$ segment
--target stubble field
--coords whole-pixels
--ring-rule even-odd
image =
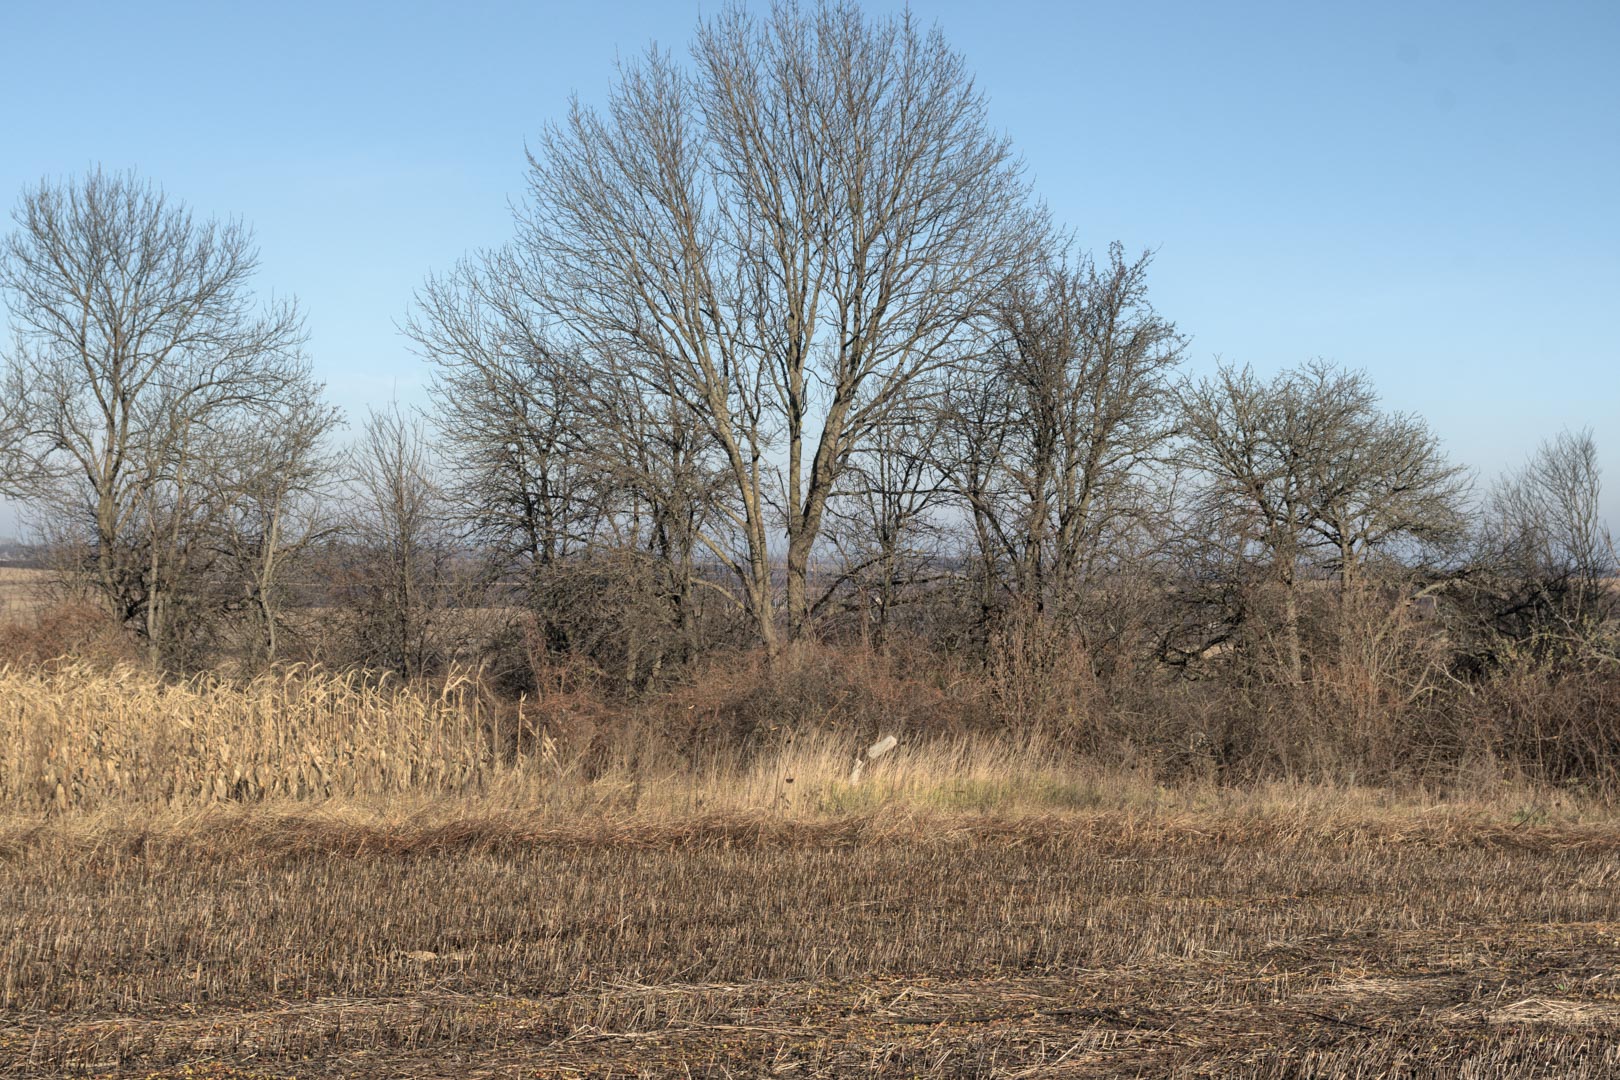
[[[39,611],[45,602],[45,591],[51,576],[45,571],[20,567],[0,566],[0,625],[29,618]]]
[[[20,1076],[888,1076],[1595,1077],[1620,1075],[1620,832],[1604,822],[1507,820],[1442,808],[1347,814],[1256,803],[1190,811],[1104,811],[1008,816],[886,810],[815,820],[772,814],[556,817],[491,806],[416,811],[225,809],[152,820],[12,821],[0,834],[0,1074]]]

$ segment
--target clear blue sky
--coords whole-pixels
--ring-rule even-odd
[[[1218,356],[1269,371],[1316,356],[1369,370],[1391,408],[1425,414],[1456,458],[1492,478],[1561,427],[1593,426],[1605,458],[1609,520],[1620,524],[1620,3],[1047,4],[919,2],[912,9],[963,50],[1048,202],[1085,244],[1156,248],[1155,303],[1193,337],[1191,367],[1206,371]],[[353,415],[394,396],[416,402],[425,373],[395,330],[424,274],[510,235],[507,201],[522,191],[524,141],[565,110],[571,92],[597,102],[612,81],[614,57],[657,43],[683,50],[701,9],[689,0],[664,3],[100,3],[0,0],[0,203],[42,177],[133,166],[202,213],[241,216],[255,226],[263,255],[261,288],[298,295],[310,318],[312,354],[334,400]]]

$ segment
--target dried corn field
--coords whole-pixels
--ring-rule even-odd
[[[452,680],[436,693],[371,682],[354,673],[339,674],[295,668],[239,684],[208,676],[175,684],[130,667],[104,672],[70,664],[43,668],[0,669],[0,804],[17,809],[83,809],[109,805],[146,807],[188,805],[223,800],[299,799],[377,795],[407,791],[432,794],[467,791],[490,781],[501,761],[495,746],[501,732],[481,710],[480,697],[467,679]]]

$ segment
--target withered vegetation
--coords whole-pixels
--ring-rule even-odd
[[[188,1076],[1088,1076],[1612,1076],[1620,1066],[1620,832],[1605,824],[1497,820],[1452,809],[1351,812],[1255,797],[1209,809],[1001,816],[884,811],[817,820],[765,812],[673,818],[634,814],[568,820],[482,803],[410,814],[309,809],[239,810],[137,822],[82,818],[7,827],[0,842],[0,1070],[9,1075]]]
[[[561,680],[535,701],[505,702],[468,679],[412,684],[355,673],[288,668],[250,680],[168,680],[143,669],[66,661],[0,670],[0,1075],[125,1077],[751,1075],[1609,1076],[1620,1064],[1620,830],[1607,789],[1557,785],[1488,755],[1369,787],[1326,776],[1244,781],[1142,744],[1136,759],[1081,752],[1120,738],[1104,729],[971,726],[996,698],[855,651],[804,652],[797,667],[724,668],[667,695],[614,704]],[[852,774],[872,730],[900,732],[900,746]],[[1247,731],[1287,734],[1279,712],[1249,718]]]
[[[1602,791],[1555,786],[1487,757],[1428,780],[1360,787],[1343,779],[1253,780],[1078,753],[1082,730],[925,731],[977,699],[832,652],[754,684],[736,669],[610,714],[602,700],[560,686],[531,707],[488,698],[470,681],[415,686],[359,675],[293,669],[247,681],[167,681],[141,669],[66,662],[0,672],[0,1074],[126,1077],[764,1075],[1607,1076],[1620,1064],[1620,824]],[[904,734],[899,747],[851,775],[866,730],[883,723]],[[835,662],[864,694],[852,702],[830,672]]]

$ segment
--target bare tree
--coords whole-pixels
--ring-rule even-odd
[[[907,407],[899,409],[852,460],[829,507],[828,538],[839,559],[837,571],[812,608],[812,615],[842,599],[859,614],[862,638],[881,647],[902,605],[940,579],[946,532],[941,516],[951,495],[935,448],[947,419],[936,394],[914,393]]]
[[[607,357],[588,395],[593,452],[590,457],[606,489],[614,493],[610,547],[614,554],[633,554],[646,563],[643,578],[651,581],[662,611],[675,630],[677,659],[685,659],[696,649],[700,591],[719,592],[729,602],[734,598],[699,567],[700,540],[719,516],[717,509],[725,504],[727,487],[706,427],[677,394],[648,391],[625,365]]]
[[[1475,568],[1469,579],[1474,607],[1493,633],[1546,655],[1580,654],[1600,641],[1620,614],[1620,597],[1611,580],[1617,571],[1614,540],[1603,523],[1600,509],[1601,472],[1592,431],[1564,432],[1541,444],[1522,468],[1498,481],[1487,500]]]
[[[598,480],[590,468],[591,426],[586,420],[592,373],[577,348],[550,336],[524,291],[521,269],[508,252],[495,252],[462,264],[446,277],[430,279],[419,293],[406,332],[434,367],[435,423],[445,449],[450,499],[465,510],[471,537],[493,549],[503,566],[527,576],[588,546],[605,512]]]
[[[278,658],[289,588],[288,574],[302,567],[315,545],[335,535],[338,528],[327,505],[339,477],[338,462],[326,443],[338,420],[338,412],[309,393],[280,403],[272,426],[238,430],[227,454],[218,456],[209,485],[221,494],[223,506],[215,529],[227,596],[247,611],[255,631],[249,657],[257,663],[272,663]]]
[[[1149,255],[1128,261],[1117,243],[1101,269],[1088,258],[1072,263],[1053,258],[1036,274],[1014,283],[1001,298],[996,311],[997,344],[979,385],[956,392],[952,412],[959,437],[952,468],[959,491],[972,510],[981,541],[993,547],[984,565],[1009,568],[1008,587],[1030,611],[1073,624],[1083,595],[1096,579],[1122,570],[1118,560],[1131,547],[1125,540],[1151,504],[1149,470],[1171,431],[1169,376],[1179,362],[1183,343],[1172,324],[1155,313],[1145,294]]]
[[[734,7],[699,27],[689,68],[656,51],[624,65],[604,113],[576,104],[566,122],[545,131],[531,157],[530,198],[520,217],[520,237],[544,311],[588,350],[611,354],[646,395],[667,395],[700,424],[727,479],[728,497],[715,506],[723,526],[697,536],[708,555],[733,571],[760,638],[773,650],[778,642],[773,554],[785,556],[787,633],[797,637],[809,628],[809,564],[840,477],[902,402],[909,385],[959,360],[975,339],[965,331],[1026,261],[1042,226],[1007,142],[988,127],[983,98],[938,31],[922,32],[911,18],[870,20],[851,3],[804,10],[782,3],[760,18]]]
[[[397,407],[369,414],[358,441],[351,451],[351,519],[347,529],[362,559],[348,603],[358,621],[357,636],[366,643],[362,659],[412,678],[430,674],[445,656],[441,641],[456,581],[455,544],[427,433],[422,420],[401,413]]]
[[[525,270],[511,252],[494,252],[462,264],[448,277],[430,280],[420,293],[407,330],[435,369],[435,417],[452,483],[448,496],[473,538],[495,555],[497,574],[520,579],[549,649],[602,652],[617,626],[643,641],[614,643],[629,659],[612,667],[636,669],[640,658],[651,656],[644,631],[663,618],[673,629],[678,653],[690,653],[695,638],[696,536],[715,495],[705,429],[673,395],[650,393],[610,354],[597,349],[589,363],[580,347],[549,334],[527,292]],[[617,602],[657,609],[624,619],[579,618],[588,605],[574,588],[600,590],[608,577]],[[658,667],[666,657],[652,656],[647,663]]]
[[[1008,552],[1012,549],[999,509],[1004,497],[1001,465],[1012,430],[1006,419],[1014,408],[1006,382],[986,370],[961,369],[947,383],[942,427],[932,452],[966,511],[964,562],[967,577],[973,586],[976,611],[974,631],[981,639],[988,630],[1008,579]]]
[[[97,171],[75,182],[41,184],[23,195],[13,216],[18,228],[0,245],[0,282],[17,340],[4,359],[5,396],[25,468],[21,495],[61,517],[83,518],[93,577],[118,617],[160,649],[166,609],[183,575],[181,548],[201,554],[192,527],[217,509],[219,493],[200,485],[209,457],[225,449],[227,429],[268,422],[283,401],[312,392],[301,318],[291,301],[259,306],[247,286],[258,261],[249,230],[238,222],[200,222],[147,182]]]
[[[28,452],[26,436],[27,429],[22,416],[21,403],[15,396],[17,388],[0,381],[0,498],[17,498],[34,486],[35,463]]]
[[[1367,554],[1405,544],[1450,542],[1460,534],[1468,482],[1463,470],[1446,462],[1438,441],[1418,417],[1378,410],[1378,396],[1364,374],[1316,361],[1262,383],[1249,368],[1224,367],[1212,378],[1184,383],[1181,394],[1182,463],[1203,479],[1201,521],[1226,521],[1236,558],[1263,566],[1277,594],[1279,612],[1274,636],[1286,680],[1298,684],[1305,675],[1300,624],[1301,585],[1313,568],[1338,577],[1344,596]]]

